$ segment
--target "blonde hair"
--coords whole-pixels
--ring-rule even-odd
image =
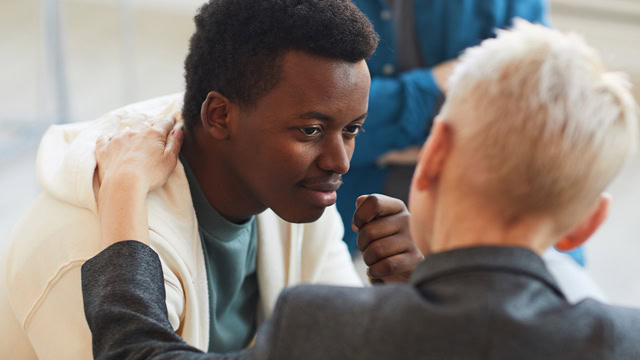
[[[464,144],[467,173],[470,186],[479,186],[497,200],[509,219],[515,219],[526,213],[552,213],[569,223],[574,220],[572,215],[583,216],[579,210],[592,204],[620,170],[625,161],[636,148],[638,128],[635,103],[630,92],[630,84],[623,74],[608,72],[596,52],[579,37],[517,19],[512,30],[498,30],[496,39],[490,39],[464,53],[449,81],[449,92],[440,117],[453,123]]]

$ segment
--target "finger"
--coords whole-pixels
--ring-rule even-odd
[[[167,118],[159,120],[154,123],[153,128],[155,129],[166,138],[170,132],[174,128],[175,122],[175,120],[172,116],[171,118]]]
[[[368,276],[373,279],[381,279],[390,276],[411,273],[415,267],[415,255],[408,253],[405,253],[385,258],[370,266],[367,271]]]
[[[376,219],[366,224],[359,230],[357,238],[357,245],[360,250],[363,251],[373,242],[377,240],[397,234],[403,227],[402,225],[404,220],[398,217],[399,216],[392,216]]]
[[[182,123],[175,128],[171,132],[168,138],[166,147],[165,148],[165,154],[170,154],[177,158],[179,154],[181,147],[184,135],[182,128]]]
[[[369,195],[361,195],[363,196],[359,196],[356,200],[356,211],[361,204],[368,196]],[[358,232],[360,230],[352,223],[352,229],[354,232]]]
[[[100,148],[103,147],[109,142],[110,138],[110,137],[106,135],[101,135],[103,136],[99,136],[96,141],[96,148]]]
[[[109,138],[109,142],[113,142],[118,141],[124,138],[129,138],[133,137],[136,133],[128,126],[125,126],[112,133]]]
[[[380,261],[387,258],[402,254],[409,251],[411,249],[409,244],[403,239],[396,237],[388,237],[372,242],[363,252],[363,260],[367,266],[371,266]]]
[[[379,194],[373,194],[368,196],[363,200],[361,202],[354,213],[352,223],[355,231],[359,231],[363,226],[378,217],[389,216],[406,210],[406,207],[401,200]]]

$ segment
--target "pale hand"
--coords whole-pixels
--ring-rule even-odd
[[[138,181],[146,191],[155,190],[164,184],[175,167],[182,142],[183,134],[181,127],[175,125],[175,119],[163,119],[157,119],[153,125],[145,124],[139,128],[133,129],[127,128],[116,133],[112,136],[104,136],[98,139],[96,146],[96,156],[98,177],[101,184],[107,179],[125,179]]]
[[[127,128],[109,137],[105,136],[97,141],[96,156],[100,184],[98,209],[101,227],[100,243],[103,249],[119,241],[134,240],[147,243],[149,239],[146,200],[147,193],[164,184],[175,167],[183,136],[182,129],[174,127],[175,119],[159,119],[152,125],[142,122],[135,131]]]

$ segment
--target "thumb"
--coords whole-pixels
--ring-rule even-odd
[[[366,200],[369,195],[362,195],[358,197],[356,201],[356,212],[358,208],[365,200]],[[357,227],[352,223],[352,230],[355,232],[359,232],[359,228]]]
[[[173,157],[177,158],[180,152],[181,147],[184,135],[183,129],[181,124],[176,126],[173,130],[169,135],[167,141],[165,149],[165,155],[170,153]]]

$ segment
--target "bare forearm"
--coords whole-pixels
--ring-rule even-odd
[[[99,196],[99,210],[101,226],[101,237],[102,245],[106,247],[117,242],[125,240],[136,240],[141,242],[148,243],[148,224],[146,204],[146,197],[148,190],[140,180],[135,176],[124,176],[121,175],[110,178],[105,178],[105,181],[101,184]]]

